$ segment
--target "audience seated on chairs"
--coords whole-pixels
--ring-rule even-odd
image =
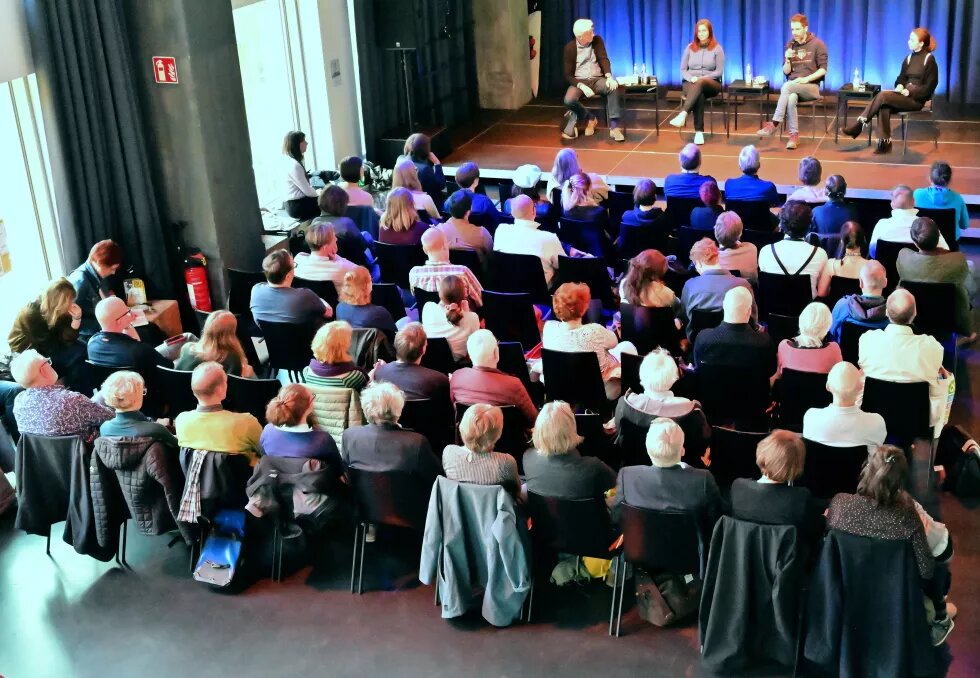
[[[840,362],[833,367],[828,374],[827,387],[833,398],[832,404],[824,408],[811,408],[805,413],[803,421],[803,437],[808,440],[828,446],[845,448],[866,445],[871,447],[883,444],[886,437],[886,423],[880,414],[862,411],[858,403],[863,391],[863,376],[855,366],[847,362]]]
[[[341,160],[338,169],[341,180],[337,185],[347,193],[349,206],[362,206],[373,207],[374,203],[372,194],[359,187],[359,183],[364,180],[364,163],[362,158],[358,156],[347,156]]]
[[[250,308],[255,322],[263,321],[300,324],[320,322],[333,316],[333,308],[309,289],[292,287],[295,271],[292,257],[287,250],[274,250],[263,259],[262,266],[267,282],[255,285],[251,291]]]
[[[806,451],[804,443],[797,434],[786,430],[776,429],[759,443],[756,454],[756,463],[763,476],[757,481],[746,478],[734,479],[731,488],[731,513],[734,518],[762,524],[794,525],[815,540],[822,538],[824,520],[820,511],[813,502],[808,489],[792,485],[803,473]]]
[[[785,236],[783,240],[763,248],[759,253],[759,271],[768,273],[788,275],[809,275],[811,279],[812,295],[816,296],[819,279],[828,259],[827,254],[821,247],[807,243],[804,239],[810,229],[812,211],[805,203],[797,201],[788,201],[782,208],[780,214],[780,227]]]
[[[185,343],[174,366],[178,370],[190,371],[203,362],[218,362],[229,374],[251,378],[255,376],[253,367],[249,364],[237,335],[237,320],[234,314],[225,310],[218,310],[209,314],[203,328],[201,338],[196,342]]]
[[[838,494],[832,499],[827,515],[827,528],[851,534],[878,539],[910,541],[922,581],[923,591],[931,602],[935,612],[930,621],[931,640],[934,646],[942,645],[955,624],[947,610],[946,595],[949,589],[948,563],[952,556],[953,548],[948,532],[943,524],[932,520],[922,508],[905,490],[908,478],[908,463],[904,451],[895,446],[881,445],[871,452],[862,472],[857,494]]]
[[[580,221],[591,222],[605,229],[608,215],[605,208],[597,202],[592,193],[590,176],[583,171],[579,171],[571,176],[567,181],[562,193],[562,216]]]
[[[350,353],[352,334],[352,327],[348,322],[339,320],[323,326],[315,334],[312,344],[313,359],[303,371],[305,382],[315,387],[344,388],[359,391],[368,383],[368,375],[355,365]]]
[[[857,210],[853,205],[845,200],[847,185],[845,179],[840,175],[831,175],[826,181],[825,185],[826,203],[812,209],[813,229],[817,234],[830,235],[839,233],[846,222],[852,222],[857,220]]]
[[[929,174],[930,186],[916,189],[913,194],[915,207],[929,209],[952,209],[956,211],[956,238],[958,241],[963,231],[969,227],[969,214],[964,200],[960,194],[949,187],[952,177],[952,168],[946,161],[940,160],[932,163]]]
[[[565,352],[596,352],[608,399],[613,400],[619,397],[621,390],[621,371],[618,355],[624,351],[636,354],[636,348],[629,342],[620,342],[614,333],[598,323],[583,324],[583,318],[589,308],[591,298],[588,286],[581,283],[563,283],[555,292],[553,299],[554,314],[557,319],[545,322],[542,334],[542,346],[546,349]]]
[[[795,190],[787,197],[787,201],[798,201],[806,203],[819,203],[826,202],[828,198],[825,186],[821,185],[822,169],[820,161],[812,156],[806,156],[800,160],[798,169],[799,179],[803,185]]]
[[[503,202],[502,208],[503,214],[513,214],[513,199],[521,195],[528,197],[531,201],[533,209],[533,217],[521,217],[533,221],[540,221],[549,217],[552,213],[552,206],[547,198],[542,198],[538,188],[542,173],[541,168],[533,164],[525,164],[516,168],[513,173],[513,185],[511,197]]]
[[[90,440],[95,437],[101,424],[113,418],[113,411],[92,401],[84,395],[69,390],[58,384],[58,375],[52,366],[50,360],[33,349],[28,349],[15,357],[10,364],[11,374],[15,382],[25,390],[19,393],[14,400],[13,413],[19,432],[47,436],[60,436],[81,435]]]
[[[380,382],[389,382],[398,386],[406,398],[411,400],[430,399],[436,403],[444,402],[447,412],[450,406],[450,388],[448,376],[442,373],[423,366],[420,363],[426,350],[427,336],[421,323],[413,322],[405,325],[395,336],[394,345],[397,361],[390,363],[380,361],[374,370],[373,380]]]
[[[714,178],[708,175],[702,175],[699,171],[702,160],[701,151],[695,144],[689,143],[683,147],[679,154],[679,160],[681,168],[681,173],[668,175],[664,182],[664,193],[666,198],[685,198],[698,199],[700,195],[700,185],[708,181],[714,181]]]
[[[756,322],[758,314],[751,286],[745,279],[732,275],[728,269],[721,267],[719,260],[719,249],[715,242],[708,238],[703,238],[692,246],[690,257],[699,275],[686,281],[681,294],[681,318],[688,326],[688,335],[690,339],[691,319],[694,310],[721,310],[728,291],[737,288],[745,289],[752,299],[751,308],[751,321]]]
[[[460,421],[459,430],[463,445],[448,445],[443,452],[442,463],[447,478],[461,482],[485,485],[502,485],[515,497],[520,494],[521,482],[516,461],[511,455],[493,451],[503,431],[503,413],[499,407],[487,404],[475,404],[468,408]]]
[[[431,150],[431,138],[424,133],[414,133],[408,137],[403,148],[403,155],[398,160],[397,166],[402,159],[408,159],[413,163],[417,171],[417,177],[423,191],[434,199],[440,198],[445,188],[446,182],[443,172],[441,161]]]
[[[784,368],[805,372],[826,374],[843,359],[838,343],[826,339],[832,322],[831,313],[825,304],[818,302],[810,302],[799,315],[799,335],[792,339],[785,339],[777,346],[777,374],[781,375]]]
[[[480,328],[480,320],[476,313],[469,310],[469,306],[465,298],[466,286],[462,278],[454,275],[449,275],[439,280],[439,303],[427,302],[422,309],[421,321],[427,337],[447,339],[455,360],[460,361],[467,356],[467,338]]]
[[[652,422],[646,436],[646,450],[652,462],[651,466],[627,466],[620,469],[616,484],[616,493],[611,508],[613,521],[618,522],[621,506],[625,504],[639,508],[664,511],[683,511],[697,514],[701,525],[710,530],[723,511],[722,499],[717,485],[712,475],[706,470],[692,468],[681,461],[684,451],[685,436],[679,425],[670,419],[658,418]]]
[[[52,281],[38,298],[28,303],[18,314],[8,335],[7,343],[12,352],[17,353],[33,348],[43,355],[51,358],[54,367],[62,376],[66,384],[70,386],[79,381],[87,352],[87,347],[79,338],[83,312],[76,302],[76,292],[70,281],[63,277]]]
[[[655,227],[663,215],[663,211],[655,206],[657,198],[657,186],[653,180],[644,178],[638,181],[633,191],[634,209],[623,213],[621,227]]]
[[[339,186],[329,185],[321,193],[318,199],[318,204],[321,210],[321,216],[313,219],[307,232],[306,240],[312,252],[323,246],[322,237],[317,238],[317,242],[311,241],[308,233],[313,227],[323,224],[332,225],[336,239],[336,247],[331,259],[336,256],[337,251],[356,265],[368,265],[374,261],[369,249],[373,237],[361,231],[350,217],[345,216],[349,205],[349,195]],[[330,277],[315,277],[300,273],[297,260],[297,276],[308,279],[315,280],[334,279]],[[321,265],[311,267],[314,272],[323,266],[323,262],[317,262]],[[321,252],[321,256],[326,256],[326,252]]]
[[[857,221],[846,221],[842,226],[840,232],[840,241],[835,257],[829,258],[820,275],[817,292],[817,297],[825,297],[829,294],[833,277],[856,279],[860,279],[860,273],[865,264],[870,260],[866,258],[867,252],[867,242],[863,229]]]
[[[404,188],[410,191],[415,209],[421,214],[425,212],[432,221],[438,221],[441,217],[432,195],[423,190],[416,165],[410,158],[403,158],[395,164],[392,176],[392,188]],[[437,192],[441,195],[441,189]]]
[[[737,270],[740,277],[755,285],[758,280],[758,250],[755,244],[747,242],[741,242],[743,231],[743,223],[739,215],[731,211],[726,211],[718,215],[713,226],[715,236],[718,246],[718,266],[722,269],[730,271]]]
[[[475,194],[467,189],[462,189],[452,194],[447,201],[448,211],[451,217],[443,223],[434,227],[443,233],[450,249],[467,249],[476,250],[482,264],[485,268],[488,255],[493,250],[493,239],[489,231],[481,225],[475,225],[469,220],[472,214],[475,197],[479,195],[489,202],[485,195]]]
[[[900,383],[925,382],[929,384],[930,402],[930,426],[941,428],[945,414],[948,391],[948,373],[943,367],[943,346],[930,335],[915,335],[912,326],[916,313],[916,300],[907,290],[899,288],[888,296],[886,304],[886,314],[890,324],[883,329],[873,330],[864,333],[859,339],[859,366],[864,372],[865,376],[884,381]]]
[[[123,250],[119,245],[111,240],[103,240],[96,243],[91,249],[87,259],[67,276],[76,293],[75,302],[81,310],[81,324],[79,328],[79,335],[82,340],[86,340],[100,329],[95,313],[95,307],[101,299],[114,294],[106,279],[116,273],[123,260]]]
[[[100,301],[96,307],[96,315],[102,330],[89,338],[87,350],[89,360],[99,365],[115,367],[130,367],[144,376],[154,374],[156,365],[173,367],[174,363],[149,345],[142,343],[132,323],[135,318],[131,310],[122,299],[113,296]]]
[[[259,447],[263,455],[271,456],[318,459],[327,462],[338,478],[343,475],[344,469],[336,443],[328,432],[314,428],[314,395],[304,384],[287,384],[281,388],[277,396],[271,399],[266,408],[266,424],[259,439]]]
[[[404,429],[398,424],[405,402],[405,396],[398,387],[390,383],[373,383],[361,392],[362,410],[367,421],[367,425],[351,427],[344,431],[342,439],[343,459],[347,468],[370,472],[409,472],[427,493],[436,477],[442,473],[440,462],[426,437],[414,431]]]
[[[489,330],[481,329],[473,333],[467,340],[467,351],[473,367],[466,367],[456,370],[450,378],[450,390],[451,398],[454,403],[487,403],[500,406],[514,406],[524,415],[526,424],[530,428],[539,414],[521,380],[517,377],[505,373],[497,369],[499,358],[499,349],[496,339]]]
[[[724,211],[720,204],[721,196],[717,183],[712,179],[701,184],[699,188],[699,196],[704,206],[694,208],[691,213],[689,223],[691,228],[699,230],[712,230],[716,223],[718,216]]]
[[[465,284],[466,290],[465,296],[469,301],[477,306],[482,306],[482,286],[472,272],[467,266],[451,263],[449,259],[449,250],[444,234],[436,229],[430,229],[423,235],[422,242],[423,248],[428,258],[425,264],[413,267],[409,273],[409,282],[412,289],[418,288],[430,292],[439,292],[439,282],[447,276],[452,275],[461,278]]]
[[[658,250],[648,249],[638,254],[630,260],[628,272],[620,282],[619,293],[622,301],[631,305],[652,308],[672,308],[676,312],[680,312],[680,302],[672,290],[663,282],[668,266],[666,257]]]
[[[559,266],[559,257],[564,254],[561,242],[555,233],[539,230],[539,223],[535,221],[535,206],[531,198],[522,194],[516,196],[509,201],[510,210],[514,218],[514,224],[503,223],[498,226],[493,239],[493,250],[511,254],[525,254],[540,257],[546,283],[550,285]]]
[[[263,427],[252,414],[231,412],[223,409],[222,404],[227,394],[227,375],[221,365],[215,362],[207,362],[199,365],[193,371],[191,387],[198,404],[196,410],[179,413],[174,422],[178,442],[181,447],[196,450],[247,455],[252,463],[259,452],[259,442]]]
[[[708,447],[712,430],[698,401],[674,395],[671,389],[681,375],[678,365],[667,352],[656,350],[644,357],[639,369],[639,379],[644,393],[627,393],[619,399],[615,412],[615,422],[617,434],[616,443],[621,446],[628,442],[623,436],[624,421],[639,429],[647,430],[652,421],[659,418],[666,418],[677,422],[683,430],[688,447],[694,450],[703,450]]]
[[[941,235],[938,227],[932,219],[925,217],[918,217],[912,222],[910,233],[912,240],[919,251],[905,249],[898,253],[897,268],[901,282],[948,283],[955,287],[955,303],[954,317],[949,319],[952,326],[957,333],[971,339],[975,337],[970,299],[974,288],[973,278],[965,255],[960,252],[952,252],[939,248],[939,239]]]
[[[495,225],[500,222],[502,216],[493,203],[486,195],[476,191],[480,181],[480,173],[478,165],[473,162],[467,162],[456,169],[454,180],[461,190],[470,192],[472,200],[470,217],[479,224],[490,224]],[[452,213],[452,195],[443,204],[444,211]],[[534,185],[536,189],[536,180]]]
[[[726,292],[723,303],[723,322],[717,327],[703,330],[697,336],[694,346],[694,362],[695,368],[702,363],[708,363],[719,366],[739,366],[761,374],[773,375],[776,368],[776,353],[770,336],[763,332],[755,330],[749,323],[753,306],[751,292],[743,287],[736,287]]]
[[[742,148],[738,157],[738,162],[742,175],[738,177],[727,179],[724,186],[725,200],[764,202],[775,206],[779,201],[779,194],[774,183],[758,177],[758,172],[761,166],[760,154],[754,145],[749,145]]]
[[[336,311],[336,319],[347,321],[355,328],[375,328],[383,332],[393,342],[397,330],[394,320],[387,308],[370,303],[373,284],[370,273],[364,267],[355,267],[345,273],[339,291],[339,302]]]
[[[886,313],[886,301],[882,293],[887,284],[885,267],[878,261],[872,260],[867,262],[861,267],[858,279],[862,294],[845,296],[836,302],[832,314],[831,336],[840,343],[843,323],[852,323],[875,329],[882,329],[889,323]]]
[[[423,234],[428,230],[429,225],[421,220],[413,202],[412,193],[406,188],[395,188],[387,195],[386,208],[380,219],[379,234],[379,242],[387,244],[400,245],[421,245]]]
[[[115,409],[115,417],[101,424],[99,430],[100,436],[127,437],[148,437],[172,447],[177,447],[177,439],[166,426],[170,423],[168,419],[150,420],[140,412],[145,391],[145,382],[138,373],[129,371],[119,371],[110,375],[101,386],[100,393],[106,405]]]
[[[561,148],[556,154],[550,178],[546,186],[546,198],[551,202],[554,189],[559,188],[562,198],[568,190],[568,181],[575,174],[582,170],[580,166],[576,152],[573,148]],[[587,172],[591,183],[591,195],[597,203],[602,202],[607,198],[609,189],[604,179],[599,174]]]
[[[899,243],[913,243],[911,232],[911,225],[917,217],[918,211],[915,207],[912,188],[901,183],[892,190],[891,205],[891,217],[879,220],[873,231],[869,246],[871,257],[875,255],[877,242],[881,240]],[[949,250],[949,246],[944,238],[940,233],[938,245],[941,249]]]
[[[534,447],[523,454],[526,490],[539,495],[567,499],[585,499],[601,497],[616,484],[616,473],[598,458],[581,456],[576,448],[584,441],[577,433],[575,416],[570,406],[562,401],[553,401],[544,405],[535,423],[532,441]]]
[[[329,281],[339,288],[346,273],[356,267],[354,263],[338,255],[338,241],[333,225],[329,223],[314,223],[309,226],[306,232],[305,239],[310,248],[310,253],[301,252],[295,256],[295,276],[305,280],[322,281]]]

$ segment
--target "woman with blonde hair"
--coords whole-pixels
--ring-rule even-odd
[[[356,267],[345,273],[339,292],[339,303],[336,310],[336,319],[346,321],[356,328],[375,328],[385,333],[389,340],[393,342],[397,329],[391,314],[385,307],[371,304],[371,296],[373,284],[370,273],[364,267]]]
[[[408,158],[404,158],[395,165],[392,177],[392,188],[404,188],[410,191],[413,199],[413,203],[416,210],[427,213],[430,218],[438,221],[441,216],[432,197],[423,190],[416,165]]]
[[[615,486],[616,473],[598,458],[581,456],[577,449],[584,440],[577,432],[575,415],[568,403],[561,401],[552,401],[543,406],[536,420],[532,437],[533,448],[525,452],[523,460],[527,490],[539,495],[567,499],[584,499],[601,497],[607,491]]]
[[[28,303],[18,314],[8,336],[8,344],[12,352],[19,353],[31,348],[51,359],[55,369],[69,385],[74,383],[74,376],[82,377],[80,373],[87,355],[85,343],[78,341],[83,312],[76,302],[76,292],[70,281],[63,277],[51,282],[37,299]]]
[[[405,188],[395,188],[387,195],[386,209],[380,218],[379,241],[386,244],[407,245],[421,245],[422,236],[429,227],[426,223],[420,220],[411,192]]]
[[[439,303],[428,302],[423,306],[421,317],[422,325],[428,338],[446,338],[455,360],[459,361],[467,357],[467,340],[471,334],[480,328],[480,320],[476,313],[469,310],[469,305],[466,299],[466,285],[462,278],[454,275],[448,275],[439,282]]]
[[[792,339],[786,339],[780,342],[777,351],[777,376],[781,375],[784,368],[800,371],[827,374],[831,368],[842,360],[841,350],[838,344],[827,339],[832,322],[832,316],[826,305],[820,302],[812,302],[806,306],[799,316],[799,335]]]
[[[584,172],[580,171],[571,176],[562,192],[562,207],[564,216],[575,220],[594,222],[604,226],[607,220],[607,214],[605,208],[599,205],[592,192],[592,181],[590,176]]]
[[[335,441],[329,433],[315,428],[314,407],[314,394],[304,384],[291,384],[282,387],[277,395],[268,404],[266,410],[267,423],[260,436],[259,445],[263,455],[320,459],[327,462],[338,478],[344,474],[343,464]]]
[[[556,154],[554,164],[551,173],[552,177],[547,183],[545,197],[549,202],[553,200],[553,189],[560,188],[564,193],[568,181],[573,175],[581,171],[577,155],[573,148],[563,148]],[[608,197],[609,188],[605,181],[600,175],[593,173],[588,173],[591,183],[592,196],[598,202],[604,201]]]
[[[515,496],[519,494],[521,482],[516,461],[511,455],[493,451],[503,430],[503,414],[500,407],[476,403],[468,408],[460,421],[459,430],[463,445],[448,445],[443,452],[442,463],[447,478],[461,482],[485,485],[501,485]]]
[[[237,320],[234,314],[226,310],[219,310],[209,314],[202,331],[202,336],[198,341],[185,344],[181,349],[180,355],[175,363],[175,369],[190,371],[203,362],[216,362],[222,365],[228,374],[250,378],[255,376],[253,368],[249,364],[237,335]]]
[[[337,320],[321,327],[315,335],[312,344],[313,359],[303,372],[305,382],[314,386],[350,388],[359,391],[368,383],[368,375],[355,365],[351,354],[352,326],[347,321]]]

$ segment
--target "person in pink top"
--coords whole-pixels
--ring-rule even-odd
[[[827,306],[819,302],[811,302],[801,313],[799,319],[800,334],[796,338],[783,340],[779,345],[777,351],[777,379],[785,368],[800,371],[819,373],[828,373],[833,366],[842,361],[842,357],[839,344],[826,339],[833,319]]]

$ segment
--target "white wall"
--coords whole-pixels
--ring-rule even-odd
[[[0,58],[0,82],[6,82],[26,76],[34,70],[31,56],[29,40],[23,4],[23,0],[0,0],[0,50],[2,54]]]

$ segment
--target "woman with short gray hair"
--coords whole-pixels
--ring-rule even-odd
[[[519,493],[521,484],[516,461],[510,455],[493,451],[502,434],[503,426],[503,414],[500,407],[483,404],[476,404],[468,407],[459,424],[459,431],[463,445],[448,445],[443,452],[443,465],[447,478],[457,481],[485,485],[502,485],[515,496]]]
[[[799,201],[809,203],[821,203],[826,202],[828,198],[825,186],[821,184],[822,174],[822,166],[819,160],[811,155],[800,159],[798,172],[799,178],[803,185],[788,196],[787,201]]]
[[[739,215],[731,211],[726,211],[718,215],[714,227],[714,234],[719,246],[718,262],[721,267],[730,271],[737,270],[739,275],[754,285],[758,282],[758,250],[754,244],[740,241],[743,233],[743,224]]]
[[[130,371],[117,371],[110,375],[102,385],[100,392],[107,406],[113,408],[116,413],[114,418],[101,424],[99,432],[102,437],[148,437],[173,447],[177,447],[177,439],[167,428],[171,422],[167,419],[151,420],[140,412],[146,392],[144,379],[140,374]]]
[[[820,302],[812,302],[806,306],[799,316],[799,335],[792,339],[786,339],[780,342],[777,351],[777,377],[781,375],[784,368],[807,372],[827,374],[831,368],[842,360],[841,350],[838,344],[827,339],[832,322],[831,312],[826,305]]]
[[[760,154],[754,145],[747,145],[741,149],[738,158],[739,167],[743,174],[739,177],[728,179],[725,183],[724,190],[726,202],[730,200],[750,202],[764,202],[769,205],[776,205],[779,201],[779,194],[774,183],[759,178],[758,174],[761,164]]]

